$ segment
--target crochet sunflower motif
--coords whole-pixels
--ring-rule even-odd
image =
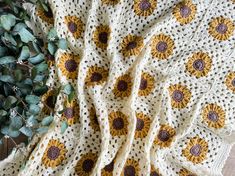
[[[202,114],[203,122],[205,122],[209,127],[217,129],[224,127],[225,123],[225,111],[219,106],[215,104],[210,104],[206,105],[203,109]]]
[[[42,7],[38,7],[37,10],[37,15],[42,21],[47,23],[50,24],[54,24],[54,20],[52,11],[49,7],[48,10],[49,11],[45,11]]]
[[[173,108],[181,109],[186,107],[189,102],[191,98],[191,93],[189,89],[185,86],[178,84],[174,84],[176,85],[170,85],[168,89],[170,94],[171,100],[171,104]]]
[[[184,168],[179,171],[179,176],[196,176],[198,175],[194,174],[186,169]]]
[[[160,129],[154,141],[155,144],[160,146],[160,148],[162,148],[169,147],[173,141],[176,133],[175,130],[175,129],[168,125],[161,125]]]
[[[113,90],[113,95],[114,93],[115,97],[119,97],[121,98],[128,97],[131,93],[132,83],[131,76],[130,78],[129,74],[124,74],[126,75],[123,75],[117,78],[116,82],[115,82]]]
[[[101,176],[113,176],[114,162],[113,160],[112,162],[111,162],[103,168],[101,172]]]
[[[139,164],[136,160],[132,159],[127,159],[127,160],[124,167],[122,172],[121,175],[122,176],[138,176],[140,171]]]
[[[85,84],[89,87],[93,87],[97,85],[99,85],[105,82],[106,82],[108,75],[108,70],[102,67],[92,66],[88,68],[87,74],[85,80]]]
[[[154,77],[149,74],[150,73],[143,72],[141,76],[140,86],[139,87],[138,96],[147,96],[151,93],[154,88]]]
[[[50,68],[55,65],[55,57],[53,55],[49,54],[47,54],[45,58],[46,61],[49,68]]]
[[[123,38],[123,40],[121,44],[121,53],[122,53],[124,57],[136,56],[139,55],[140,52],[144,45],[143,40],[143,38],[141,36],[133,35],[130,34],[128,35],[127,36]]]
[[[235,27],[235,26],[232,20],[228,18],[222,17],[223,16],[212,19],[212,20],[209,24],[209,34],[216,39],[222,41],[228,40],[233,34]]]
[[[94,131],[99,131],[100,129],[97,115],[96,114],[95,108],[93,107],[92,107],[89,112],[90,114],[89,113],[90,120],[90,124],[89,124],[92,128]]]
[[[84,25],[81,19],[76,16],[65,16],[64,19],[64,21],[67,27],[69,32],[72,34],[75,39],[76,39],[80,38],[83,32],[83,29]]]
[[[103,4],[114,6],[118,4],[120,1],[121,0],[101,0]]]
[[[78,68],[80,60],[80,57],[78,55],[74,55],[70,53],[64,53],[60,56],[59,61],[59,62],[58,66],[64,76],[65,76],[69,79],[76,79],[78,74]]]
[[[128,125],[127,116],[120,111],[114,111],[110,113],[108,119],[109,117],[109,120],[110,132],[112,136],[117,136],[126,135],[127,133],[127,129]]]
[[[60,140],[51,139],[49,142],[45,151],[42,158],[42,162],[45,167],[49,167],[54,168],[62,163],[62,162],[65,158],[65,157],[67,150],[64,144],[59,141]]]
[[[77,100],[75,100],[71,102],[70,103],[67,99],[67,101],[65,101],[65,108],[63,112],[61,118],[63,119],[61,120],[66,120],[68,124],[69,126],[70,124],[70,126],[74,124],[78,121],[79,117],[79,113],[80,113],[79,107],[76,101]]]
[[[235,92],[235,72],[231,72],[227,74],[226,78],[225,83],[228,89],[232,91],[234,94]]]
[[[156,8],[157,6],[157,0],[135,0],[134,3],[134,13],[135,11],[136,15],[141,16],[147,16],[151,15]]]
[[[207,53],[199,52],[195,52],[197,53],[193,53],[193,55],[189,58],[187,63],[186,64],[186,70],[191,74],[189,75],[193,75],[198,78],[202,77],[207,75],[211,69],[212,64],[212,60],[208,54]]]
[[[150,126],[151,122],[150,118],[146,115],[141,112],[142,113],[137,113],[136,115],[137,121],[136,123],[135,138],[143,138],[147,136]]]
[[[153,36],[151,43],[151,53],[153,57],[158,59],[161,60],[167,59],[167,58],[173,54],[174,47],[174,43],[173,38],[172,40],[170,36],[163,34],[161,34]]]
[[[53,112],[55,107],[56,98],[55,94],[55,90],[51,89],[49,89],[42,97],[42,101],[43,105],[44,105],[42,110],[45,114],[49,115],[51,113],[49,112]]]
[[[182,150],[182,152],[183,156],[187,158],[188,161],[190,161],[195,164],[198,164],[202,162],[207,158],[208,148],[208,143],[203,139],[198,136],[196,136],[192,138],[191,137],[187,144],[186,148]]]
[[[81,156],[80,160],[77,163],[75,167],[76,174],[80,176],[90,176],[90,174],[91,174],[96,162],[98,157],[97,154],[90,152],[88,153],[87,153]]]
[[[173,10],[173,14],[177,21],[182,25],[184,25],[190,23],[195,17],[197,10],[197,9],[196,5],[193,4],[191,0],[185,0],[177,4]]]
[[[150,176],[162,176],[159,171],[159,169],[154,169],[156,168],[152,165],[151,164],[151,169]]]
[[[97,47],[102,49],[104,50],[106,49],[108,45],[108,41],[110,40],[110,36],[111,30],[109,27],[110,26],[104,25],[100,25],[99,27],[98,25],[93,33],[93,40]]]

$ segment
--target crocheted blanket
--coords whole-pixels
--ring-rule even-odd
[[[33,151],[29,153],[25,167],[19,170],[18,164],[14,161],[10,161],[3,165],[5,174],[28,176],[66,176],[73,175],[86,176],[90,175],[113,176],[161,176],[222,176],[221,171],[231,147],[235,140],[235,34],[235,0],[229,0],[134,0],[50,0],[51,11],[45,12],[41,8],[27,4],[25,6],[33,16],[31,26],[36,34],[45,37],[51,27],[55,27],[59,37],[68,39],[69,49],[57,51],[55,58],[47,57],[50,68],[50,77],[47,84],[51,89],[41,99],[46,106],[42,108],[42,113],[47,113],[47,106],[55,109],[54,122],[49,131],[40,139]],[[55,88],[71,83],[76,88],[76,98],[72,101],[62,92],[58,95],[55,105],[51,103],[51,97]],[[62,134],[59,123],[65,119],[69,126]]]

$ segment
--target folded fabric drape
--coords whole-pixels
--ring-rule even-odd
[[[165,0],[161,1],[155,0],[49,0],[52,13],[46,12],[36,6],[24,5],[33,16],[31,26],[35,33],[45,37],[51,27],[55,27],[59,37],[68,39],[69,49],[57,52],[55,60],[48,58],[50,65],[50,77],[48,81],[49,90],[42,100],[46,102],[53,92],[54,88],[70,83],[76,88],[76,99],[70,103],[62,92],[58,95],[55,107],[55,120],[48,133],[43,136],[30,156],[23,170],[17,171],[17,166],[7,169],[6,173],[11,173],[14,169],[16,174],[24,176],[41,175],[76,175],[83,176],[94,175],[109,176],[113,175],[130,176],[158,176],[180,176],[199,175],[218,176],[222,175],[222,169],[231,147],[235,140],[234,134],[235,128],[235,37],[234,33],[235,25],[235,0]],[[58,122],[63,120],[67,120],[69,126],[63,135]],[[42,108],[42,113],[46,113],[46,109]],[[62,114],[58,113],[65,108]]]

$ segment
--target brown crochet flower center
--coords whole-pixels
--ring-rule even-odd
[[[99,41],[102,43],[106,44],[108,40],[108,34],[105,32],[101,32],[99,35]]]
[[[135,176],[136,172],[135,173],[135,168],[133,166],[129,165],[130,166],[126,166],[124,170],[124,176]]]
[[[82,165],[83,171],[88,172],[88,173],[91,172],[94,165],[94,161],[90,159],[86,159],[83,163]]]
[[[68,24],[68,28],[71,33],[75,33],[77,30],[77,25],[73,22],[69,22]]]
[[[136,129],[137,131],[141,131],[144,127],[144,121],[142,119],[138,118],[137,117]]]
[[[159,42],[158,43],[156,47],[156,49],[160,52],[165,52],[167,50],[168,46],[166,42],[161,41]]]
[[[104,170],[108,172],[112,172],[114,167],[114,162],[112,161],[111,163],[105,166]]]
[[[147,87],[147,80],[145,79],[141,79],[140,85],[139,89],[141,90],[145,90]]]
[[[226,24],[222,23],[218,24],[218,26],[216,27],[216,31],[221,34],[223,34],[227,32],[228,28]]]
[[[114,129],[119,130],[123,129],[124,127],[124,122],[122,118],[118,117],[119,118],[115,118],[113,121],[113,125]]]
[[[175,90],[172,95],[173,100],[174,100],[178,102],[182,101],[184,97],[184,96],[183,92],[179,91],[180,90]]]
[[[126,91],[128,87],[128,85],[126,81],[122,80],[121,79],[118,83],[117,87],[119,91]]]
[[[165,130],[160,130],[158,136],[158,138],[159,140],[164,142],[169,140],[170,136],[169,132]]]
[[[154,171],[150,173],[150,176],[159,176],[159,174],[155,171]]]
[[[73,72],[76,71],[77,67],[77,63],[72,59],[68,60],[65,62],[65,67],[69,72]]]
[[[208,119],[214,122],[218,121],[218,114],[216,112],[212,111],[211,110],[208,114]]]
[[[73,118],[73,108],[66,108],[64,112],[64,114],[66,117],[66,118],[70,119],[68,118]]]
[[[180,8],[180,13],[182,17],[186,18],[187,17],[191,14],[191,10],[188,6],[184,5]]]
[[[45,16],[49,18],[53,18],[53,14],[51,9],[49,7],[47,12],[45,9],[44,12]]]
[[[60,149],[59,148],[55,146],[52,146],[48,149],[47,154],[48,158],[51,160],[55,160],[57,157],[58,159],[58,157],[60,154]]]
[[[139,4],[139,8],[144,11],[149,9],[150,7],[151,9],[151,3],[147,0],[142,0]]]
[[[128,50],[134,49],[137,45],[138,44],[134,41],[130,42],[129,42],[126,47],[127,51]]]
[[[101,80],[102,80],[102,75],[100,73],[96,72],[94,72],[93,74],[92,72],[91,78],[91,82],[97,82]]]
[[[190,150],[190,153],[195,156],[199,156],[201,152],[202,147],[198,144],[197,144],[193,146],[192,146]]]
[[[53,96],[48,96],[46,100],[46,105],[51,108],[54,109],[55,105],[53,100]]]
[[[195,60],[193,64],[193,66],[196,70],[203,71],[203,70],[205,67],[205,62],[201,59],[197,59],[199,60]]]

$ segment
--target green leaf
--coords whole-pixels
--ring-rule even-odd
[[[54,55],[57,49],[57,47],[53,42],[49,42],[48,45],[48,50],[51,55]]]
[[[20,81],[22,80],[23,76],[22,70],[18,69],[16,69],[14,73],[15,75],[15,80],[19,82]]]
[[[10,126],[14,129],[20,129],[22,126],[23,125],[22,118],[18,116],[13,116],[15,117],[11,117],[10,120]]]
[[[68,96],[68,99],[70,103],[74,98],[75,96],[75,92],[73,90]]]
[[[31,41],[34,41],[35,38],[27,29],[23,28],[17,33],[20,35],[21,40],[25,43],[27,43]]]
[[[19,56],[18,60],[20,61],[28,59],[30,56],[30,52],[28,46],[23,46],[21,50],[20,56]]]
[[[15,138],[19,136],[20,134],[21,133],[17,130],[16,130],[9,128],[8,133],[9,136]]]
[[[63,121],[61,125],[61,134],[63,134],[66,130],[68,127],[68,123],[65,121]]]
[[[0,110],[0,116],[2,117],[7,115],[7,112],[4,110]]]
[[[12,76],[8,75],[1,75],[0,77],[0,81],[4,82],[13,83],[14,83],[14,80]]]
[[[54,119],[53,116],[48,116],[44,118],[43,119],[41,123],[43,126],[49,126],[53,120]]]
[[[39,103],[40,99],[40,97],[33,95],[28,95],[25,97],[25,101],[29,104],[35,104]]]
[[[5,57],[1,57],[0,60],[0,65],[12,63],[16,61],[14,57],[12,56],[3,56]]]
[[[36,64],[41,63],[44,59],[44,55],[41,53],[37,55],[28,59],[29,62],[36,65]]]
[[[47,127],[41,127],[37,129],[36,132],[40,134],[46,133],[47,132],[49,128]]]
[[[68,48],[66,39],[62,39],[64,38],[60,39],[59,39],[58,43],[58,47],[61,49],[66,50]]]
[[[4,29],[9,31],[11,28],[11,27],[15,25],[16,17],[15,16],[11,14],[6,14],[8,15],[2,15],[0,18],[1,25]]]
[[[36,76],[33,81],[35,83],[41,82],[45,79],[45,75],[36,75]]]
[[[9,127],[7,126],[2,126],[1,129],[1,133],[5,135],[8,135],[9,131]]]
[[[33,127],[37,125],[38,125],[38,121],[37,120],[32,114],[27,120],[27,126],[29,127]]]
[[[17,46],[17,43],[15,39],[14,39],[12,35],[6,32],[5,32],[3,37],[2,38],[3,41],[8,47],[10,43],[12,45],[14,46]]]
[[[31,128],[24,126],[22,128],[21,127],[19,131],[26,135],[26,136],[31,137],[33,134],[33,130],[32,132]]]
[[[13,33],[17,34],[18,32],[24,28],[27,28],[27,25],[24,23],[20,23],[22,22],[18,23],[14,26],[13,31]]]
[[[70,85],[72,84],[67,84],[66,86],[65,84],[63,91],[64,89],[64,93],[68,95],[74,90],[72,86]]]
[[[13,96],[8,96],[5,100],[3,104],[4,109],[7,110],[15,103],[17,102],[17,99]]]
[[[57,37],[57,33],[55,29],[56,28],[51,28],[47,36],[47,39],[51,41],[54,41]]]
[[[37,72],[39,73],[40,72],[44,72],[48,70],[48,65],[45,63],[40,63],[40,64],[36,66]]]
[[[5,56],[7,52],[7,48],[2,46],[0,46],[0,57]]]
[[[29,108],[29,112],[32,114],[37,115],[40,111],[40,107],[39,106],[34,104],[30,104]]]

